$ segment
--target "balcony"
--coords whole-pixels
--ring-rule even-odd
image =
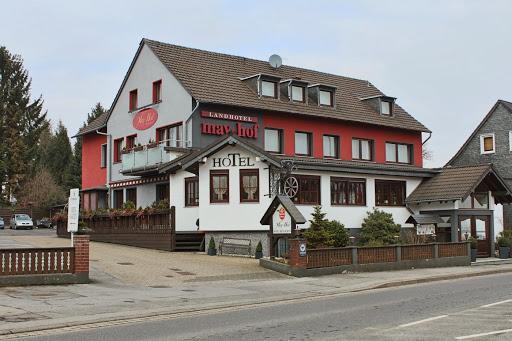
[[[122,158],[122,168],[120,172],[124,175],[149,175],[157,172],[157,169],[160,164],[170,161],[176,157],[175,153],[168,153],[166,150],[167,147],[181,147],[181,141],[164,141],[158,144],[154,143],[143,146],[139,146],[127,151],[123,151]]]

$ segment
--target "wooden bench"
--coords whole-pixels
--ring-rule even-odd
[[[235,251],[240,250],[245,251],[246,255],[251,255],[251,240],[247,239],[236,238],[228,237],[223,237],[223,238],[219,244],[219,250],[221,255],[226,252],[227,252],[226,249],[231,250],[233,250],[232,254],[239,254]]]

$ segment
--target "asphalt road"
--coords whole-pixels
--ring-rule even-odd
[[[225,311],[212,311],[151,320],[99,327],[77,327],[76,331],[63,333],[58,331],[28,339],[33,340],[218,340],[433,340],[473,339],[512,340],[512,330],[501,332],[512,327],[512,274],[495,275],[375,290],[329,297],[283,303]],[[492,333],[477,336],[481,333]]]

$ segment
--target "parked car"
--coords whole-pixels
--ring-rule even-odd
[[[53,226],[51,220],[48,218],[43,218],[39,220],[38,219],[36,226],[39,228],[53,228]]]
[[[32,219],[26,214],[16,214],[11,217],[10,225],[11,229],[16,229],[14,230],[20,229],[33,229],[34,225]]]
[[[4,220],[1,216],[0,218],[0,229],[4,229],[5,225]]]

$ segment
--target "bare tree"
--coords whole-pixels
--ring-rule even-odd
[[[33,207],[46,208],[65,202],[66,196],[62,188],[57,184],[49,171],[44,168],[42,168],[37,171],[33,177],[25,182],[19,192],[18,201],[23,205],[31,204]]]

